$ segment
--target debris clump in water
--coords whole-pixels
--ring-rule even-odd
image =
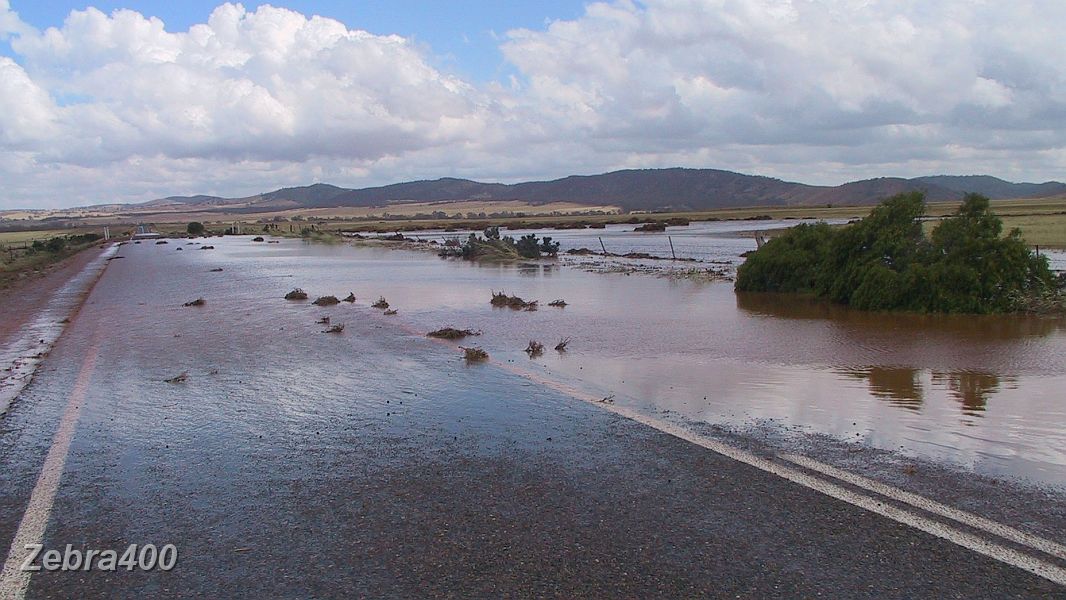
[[[194,300],[184,303],[182,307],[196,307],[203,306],[207,303],[204,298],[201,297]]]
[[[339,304],[340,300],[334,296],[330,295],[326,296],[323,296],[316,299],[312,304],[319,306],[330,306],[334,305]]]
[[[373,308],[382,309],[388,309],[390,305],[383,296],[378,298],[380,299],[373,304],[372,305]]]
[[[544,351],[544,345],[536,340],[530,340],[525,352],[532,358],[542,355]]]
[[[187,381],[188,377],[188,372],[183,372],[178,375],[164,380],[164,382],[172,384],[183,383]]]
[[[463,347],[464,355],[464,359],[468,362],[483,362],[488,360],[489,356],[487,352],[479,347]]]
[[[526,301],[517,296],[510,296],[502,292],[492,292],[491,305],[497,307],[507,307],[516,310],[522,310],[533,311],[537,309],[538,300]]]
[[[286,294],[284,298],[287,300],[304,300],[308,299],[308,294],[300,288],[296,288]]]
[[[458,329],[450,327],[447,327],[427,333],[427,337],[451,340],[458,340],[470,336],[477,336],[481,335],[481,331],[475,331],[467,329]]]

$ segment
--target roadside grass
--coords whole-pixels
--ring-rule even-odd
[[[30,276],[40,273],[48,267],[91,247],[100,242],[86,242],[81,244],[69,245],[59,252],[42,251],[32,252],[27,249],[6,249],[0,250],[0,289],[5,289],[15,282]]]

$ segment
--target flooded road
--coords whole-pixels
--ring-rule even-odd
[[[782,431],[798,425],[848,438],[858,422],[865,427],[864,444],[902,445],[919,455],[956,435],[1015,415],[1019,441],[1035,436],[1038,419],[1000,397],[1055,382],[1054,361],[1034,358],[1062,346],[1062,327],[1041,321],[1021,327],[988,324],[921,335],[922,323],[894,326],[795,304],[783,315],[756,299],[736,299],[729,284],[699,284],[648,277],[597,275],[544,263],[490,267],[442,260],[428,253],[309,244],[294,239],[266,245],[243,238],[212,239],[213,251],[178,241],[124,245],[38,372],[0,422],[0,540],[11,543],[0,591],[11,597],[252,597],[403,596],[811,596],[846,590],[878,597],[1053,596],[1066,584],[1066,547],[935,507],[931,509],[1013,541],[992,543],[918,514],[914,500],[877,499],[858,484],[831,483],[792,457],[726,446],[673,429],[671,423],[779,421]],[[18,576],[18,541],[36,537],[48,548],[121,548],[130,543],[174,544],[181,555],[173,572],[47,572]],[[1043,492],[1017,496],[970,493],[964,506],[1031,532],[1059,540],[1062,506]],[[454,347],[425,338],[424,332],[447,325],[483,330],[474,340],[493,354],[491,364],[465,365]],[[1060,465],[1025,441],[1002,464],[1015,477],[1062,473]],[[569,306],[523,313],[489,306],[494,288],[541,301],[565,297]],[[357,303],[323,307],[281,299],[294,286],[316,295],[356,293]],[[872,370],[908,358],[914,378]],[[533,361],[522,350],[532,337],[546,342],[549,351]],[[981,411],[957,400],[976,389],[987,396]],[[381,295],[400,313],[389,317],[368,306]],[[967,480],[935,477],[941,489],[969,490]],[[322,334],[324,316],[346,327],[341,335]],[[955,446],[944,458],[964,464],[969,446]],[[958,374],[1001,372],[998,384]],[[561,336],[573,340],[565,355],[549,350]],[[991,453],[1002,444],[984,440],[981,451]],[[958,347],[965,342],[985,350],[975,355]],[[202,296],[205,306],[181,306]]]
[[[331,315],[336,321],[369,320],[381,328],[400,327],[422,333],[446,326],[481,330],[484,335],[466,341],[484,347],[493,357],[653,414],[667,414],[679,419],[744,427],[773,423],[786,435],[817,433],[910,456],[944,462],[983,474],[1019,478],[1058,486],[1066,484],[1066,404],[1060,391],[1066,388],[1066,321],[1036,317],[959,317],[869,314],[796,298],[735,294],[730,283],[701,283],[632,276],[591,274],[545,262],[514,265],[480,265],[439,259],[428,253],[306,244],[292,239],[268,246],[235,237],[215,243],[217,250],[185,254],[162,248],[134,247],[132,251],[152,254],[152,269],[193,260],[205,268],[224,267],[214,280],[172,283],[176,293],[209,298],[203,319],[232,319],[216,325],[234,336],[305,335],[312,325],[274,321]],[[325,309],[277,301],[291,287],[303,287],[312,295],[356,293],[358,303]],[[494,289],[541,301],[536,313],[494,308],[488,302]],[[400,312],[389,318],[366,307],[382,295]],[[522,351],[533,338],[550,349],[533,361]],[[296,370],[320,368],[316,356],[285,358],[302,362]],[[565,354],[550,350],[563,337],[572,339]],[[545,304],[559,297],[570,303],[562,310]],[[207,343],[202,352],[224,352],[223,344]],[[274,378],[269,369],[256,369],[255,378]]]

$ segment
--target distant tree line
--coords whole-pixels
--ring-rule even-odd
[[[836,229],[824,223],[799,225],[761,246],[738,270],[735,290],[806,293],[865,310],[896,310],[949,313],[996,313],[1020,310],[1049,295],[1061,296],[1056,279],[1050,270],[1046,259],[1031,252],[1016,228],[1003,236],[1003,222],[990,210],[988,197],[969,193],[956,213],[937,224],[928,237],[923,233],[922,219],[925,214],[925,198],[922,192],[910,192],[886,199],[861,221]]]

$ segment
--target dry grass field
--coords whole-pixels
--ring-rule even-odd
[[[200,212],[117,212],[104,217],[98,213],[77,220],[82,226],[76,229],[27,231],[0,233],[0,244],[23,245],[36,239],[46,239],[55,235],[96,230],[106,223],[125,225],[112,227],[113,236],[121,236],[136,223],[153,223],[161,233],[182,234],[188,221],[200,221],[218,233],[237,221],[245,233],[261,232],[263,228],[262,219],[299,219],[278,223],[280,230],[297,232],[311,224],[321,231],[387,232],[453,228],[459,230],[495,225],[505,227],[535,226],[550,227],[572,223],[617,223],[682,217],[691,220],[740,220],[757,217],[780,219],[818,218],[823,219],[853,219],[867,215],[871,206],[789,206],[733,208],[707,211],[645,214],[638,213],[620,214],[615,206],[585,206],[568,203],[555,203],[536,206],[516,201],[498,202],[471,201],[455,203],[413,203],[371,208],[353,207],[287,210],[268,213]],[[1052,248],[1066,248],[1066,196],[1045,199],[997,200],[992,202],[993,209],[1003,218],[1006,229],[1018,227],[1029,244]],[[928,214],[933,217],[949,216],[958,206],[958,202],[939,202],[929,204]],[[414,219],[414,215],[428,215],[439,210],[449,215],[461,214],[464,218]],[[482,218],[467,216],[502,212],[525,213],[522,217]],[[593,215],[567,214],[599,210],[609,214]]]

